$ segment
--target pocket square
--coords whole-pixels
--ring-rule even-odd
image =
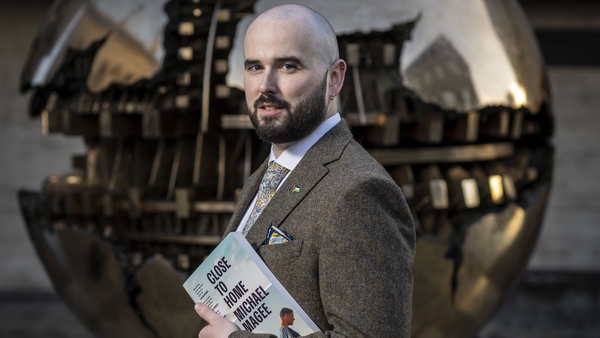
[[[266,237],[264,243],[266,245],[282,244],[294,240],[293,236],[292,236],[280,229],[272,222],[268,228]]]

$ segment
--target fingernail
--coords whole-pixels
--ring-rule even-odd
[[[194,304],[196,305],[194,306],[195,310],[200,310],[201,307],[200,304],[196,303],[198,304]]]

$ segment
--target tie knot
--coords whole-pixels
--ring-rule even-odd
[[[269,172],[279,174],[283,173],[284,175],[288,173],[289,171],[289,169],[274,161],[271,161],[269,164],[267,171],[267,174],[269,174]]]
[[[273,161],[269,163],[269,167],[267,169],[267,173],[266,171],[264,179],[265,178],[269,180],[272,180],[272,183],[275,183],[275,187],[277,187],[281,181],[290,170],[289,169],[274,161]]]

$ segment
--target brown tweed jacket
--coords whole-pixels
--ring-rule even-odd
[[[410,211],[400,189],[383,168],[354,140],[345,123],[341,122],[321,138],[306,154],[279,189],[248,233],[247,238],[274,274],[297,302],[323,331],[308,337],[410,337],[412,288],[412,266],[415,244],[415,231]],[[225,234],[235,230],[258,188],[267,166],[267,161],[251,176],[242,191],[237,207]],[[266,246],[262,244],[271,221],[294,237],[294,241],[282,244]],[[237,331],[229,337],[275,337],[270,335]],[[300,192],[293,192],[293,185],[300,186]]]

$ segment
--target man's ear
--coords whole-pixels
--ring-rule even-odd
[[[337,59],[333,64],[330,69],[329,80],[329,95],[333,95],[337,96],[341,90],[344,81],[347,68],[346,62],[342,59]]]

